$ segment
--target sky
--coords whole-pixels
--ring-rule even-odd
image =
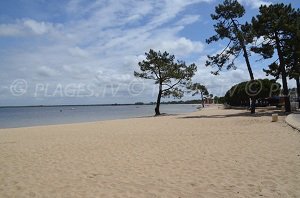
[[[210,17],[217,5],[223,1],[215,0],[82,0],[51,0],[1,0],[0,5],[0,106],[35,105],[92,104],[132,103],[156,101],[157,93],[157,86],[150,80],[142,80],[134,77],[133,72],[139,71],[138,62],[145,58],[145,53],[151,49],[165,51],[175,55],[177,60],[183,60],[188,64],[194,63],[199,67],[192,81],[204,84],[214,96],[223,96],[228,89],[235,84],[250,79],[243,58],[237,59],[237,69],[228,71],[224,70],[217,76],[210,74],[215,68],[205,67],[206,56],[220,52],[225,45],[225,41],[207,45],[205,40],[214,34],[213,22]],[[263,4],[280,3],[291,3],[296,8],[300,8],[300,2],[289,0],[239,0],[247,12],[241,21],[250,21],[258,12],[259,6]],[[268,61],[263,61],[258,57],[252,55],[251,60],[255,78],[265,78],[265,73],[261,70],[268,65]],[[190,99],[198,99],[187,93],[183,100]],[[290,88],[296,85],[293,81],[289,81]],[[173,100],[173,98],[168,98],[164,100]]]

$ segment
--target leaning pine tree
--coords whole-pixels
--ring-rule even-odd
[[[134,75],[141,78],[154,80],[155,84],[158,84],[159,89],[155,111],[155,115],[160,115],[160,106],[161,98],[164,97],[172,96],[176,98],[181,98],[184,93],[184,89],[187,85],[191,84],[191,79],[194,75],[197,69],[196,65],[194,64],[187,66],[185,62],[181,61],[175,61],[175,56],[170,54],[166,52],[162,53],[159,51],[157,52],[151,49],[149,53],[145,53],[147,59],[138,63],[140,68],[141,72],[134,72]]]
[[[247,45],[253,42],[253,37],[251,31],[252,26],[247,23],[243,25],[239,23],[237,19],[241,18],[245,14],[245,10],[243,6],[236,0],[225,0],[222,4],[218,5],[215,9],[215,14],[211,15],[212,19],[217,21],[217,24],[213,25],[217,34],[213,36],[205,41],[209,44],[221,40],[225,39],[229,40],[228,44],[221,53],[219,53],[213,56],[208,56],[208,60],[206,62],[206,66],[217,66],[219,69],[215,72],[211,72],[217,76],[222,69],[225,66],[227,70],[236,68],[235,64],[235,60],[242,54],[243,54],[250,77],[251,81],[254,81],[254,77],[250,63],[249,59],[249,55],[247,49]],[[255,113],[255,99],[256,98],[252,97],[251,108],[251,113]]]

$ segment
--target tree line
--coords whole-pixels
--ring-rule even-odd
[[[245,81],[231,87],[226,93],[224,97],[224,104],[225,102],[228,104],[232,106],[249,106],[249,95],[255,94],[253,95],[255,95],[257,99],[264,99],[273,97],[279,95],[281,90],[281,85],[278,83],[276,83],[276,80],[263,79],[259,79],[255,81],[257,86],[255,87],[259,89],[258,90],[254,90],[255,92],[253,93],[251,89],[252,89],[251,85],[248,85],[252,82],[250,81]]]
[[[218,75],[224,68],[228,70],[237,68],[236,61],[238,57],[243,56],[249,75],[252,91],[258,94],[245,94],[241,96],[237,95],[235,97],[243,97],[243,100],[250,101],[251,113],[255,113],[255,104],[257,99],[261,97],[252,69],[252,65],[249,57],[254,53],[262,57],[262,59],[269,59],[273,58],[273,63],[269,65],[263,71],[268,75],[274,76],[275,80],[281,78],[286,112],[291,112],[290,101],[288,91],[287,78],[296,80],[298,96],[300,95],[300,86],[299,82],[300,66],[300,10],[292,8],[291,4],[287,5],[283,4],[262,5],[259,9],[259,14],[253,17],[251,21],[242,23],[242,18],[245,14],[245,8],[236,0],[224,0],[224,2],[215,7],[215,13],[211,15],[212,20],[217,22],[214,25],[215,34],[205,41],[209,44],[223,40],[227,40],[228,42],[225,48],[219,53],[207,56],[206,66],[217,69],[211,73]],[[191,80],[197,70],[197,66],[194,64],[186,65],[185,61],[175,60],[175,56],[165,52],[155,51],[151,49],[146,55],[146,59],[138,63],[140,71],[135,71],[134,75],[141,78],[154,80],[158,87],[158,93],[155,111],[155,115],[160,115],[159,107],[162,97],[170,97],[181,98],[186,89],[202,96],[208,94],[206,87],[198,83],[193,84]]]
[[[283,4],[262,5],[259,9],[259,14],[253,17],[251,22],[240,23],[240,19],[245,15],[245,8],[236,0],[226,0],[215,8],[215,14],[211,14],[211,18],[217,22],[214,26],[216,34],[205,41],[209,44],[224,39],[228,40],[228,43],[221,53],[211,56],[209,56],[205,66],[217,67],[217,71],[211,72],[216,75],[224,68],[228,69],[237,68],[235,61],[242,53],[248,70],[249,76],[251,81],[255,80],[251,65],[249,58],[252,52],[260,55],[264,59],[269,59],[274,57],[278,57],[273,63],[268,66],[268,69],[264,69],[267,75],[272,75],[277,79],[282,78],[283,93],[285,104],[285,112],[291,111],[287,79],[287,77],[297,80],[296,81],[299,98],[300,92],[299,76],[300,72],[300,10],[292,8],[291,4],[287,5]],[[252,102],[251,107],[251,113],[255,113],[255,103],[257,96],[250,96]]]

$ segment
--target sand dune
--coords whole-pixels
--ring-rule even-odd
[[[186,115],[131,119],[67,125],[47,126],[0,130],[0,197],[173,197],[300,197],[300,133],[287,126],[284,122],[284,117],[280,117],[278,122],[272,124],[270,116],[262,112],[254,117],[248,115],[242,110],[222,110],[214,107]]]

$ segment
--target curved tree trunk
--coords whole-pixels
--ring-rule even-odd
[[[204,108],[205,107],[204,102],[203,93],[201,92],[202,107]]]
[[[249,59],[248,54],[246,48],[244,44],[242,44],[243,54],[244,57],[246,62],[247,67],[250,77],[251,81],[255,80],[254,79],[253,71],[252,70]],[[255,96],[251,96],[251,105],[250,103],[251,114],[255,114],[256,102],[256,98]]]
[[[159,91],[156,104],[155,113],[156,117],[158,115],[160,115],[160,105],[162,94],[162,84],[160,84],[159,87]]]
[[[243,52],[243,56],[244,56],[247,67],[250,77],[251,81],[255,80],[254,79],[254,77],[252,69],[250,64],[249,57],[244,41],[244,37],[243,39],[242,34],[237,25],[233,19],[231,19],[233,24],[235,28],[238,33],[237,37],[238,37],[240,45],[241,45]],[[253,96],[249,98],[251,98],[251,102],[250,106],[251,110],[251,114],[254,114],[255,112],[255,106],[256,98]]]

